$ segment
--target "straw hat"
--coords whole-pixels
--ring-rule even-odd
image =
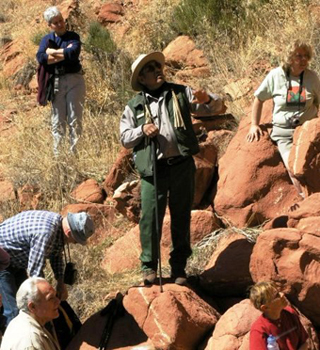
[[[162,68],[164,67],[165,59],[164,55],[160,52],[153,52],[149,54],[141,54],[133,63],[131,67],[132,74],[131,77],[131,85],[134,91],[141,91],[142,87],[138,80],[138,77],[141,70],[148,62],[153,61],[159,62],[161,64]]]

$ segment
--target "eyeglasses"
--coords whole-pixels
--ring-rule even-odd
[[[300,60],[304,59],[309,60],[310,58],[311,57],[307,54],[303,55],[299,54],[297,54],[293,57],[295,57],[295,59]]]
[[[142,72],[145,73],[153,72],[157,69],[161,69],[162,67],[162,65],[158,62],[154,61],[149,63],[143,67]]]

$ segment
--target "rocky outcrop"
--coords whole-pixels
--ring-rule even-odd
[[[106,250],[105,257],[102,263],[102,267],[109,273],[113,274],[114,273],[121,272],[139,267],[139,257],[141,252],[139,236],[139,226],[136,226],[122,237],[117,240],[111,247]],[[212,211],[193,210],[191,214],[191,240],[192,244],[199,242],[202,238],[219,227],[219,221]],[[165,215],[162,231],[161,252],[163,264],[168,262],[171,245],[170,216]]]
[[[97,182],[93,179],[88,179],[75,188],[71,193],[71,196],[78,202],[85,202],[98,203],[102,204],[104,201],[106,197],[106,195]]]
[[[254,244],[249,242],[246,237],[240,234],[230,232],[230,234],[224,235],[220,238],[214,251],[208,263],[200,277],[200,284],[210,295],[217,296],[245,296],[248,288],[253,282],[250,274],[249,267],[250,258]]]
[[[261,314],[261,312],[254,308],[249,300],[245,299],[232,307],[225,312],[218,321],[205,349],[206,350],[214,350],[218,349],[229,350],[249,350],[249,332],[252,324]]]
[[[298,198],[297,192],[292,184],[281,158],[277,148],[272,142],[267,133],[267,129],[264,127],[264,136],[257,142],[248,143],[245,138],[248,131],[248,125],[246,121],[242,121],[240,125],[237,133],[229,144],[225,154],[221,158],[219,164],[219,177],[217,194],[214,200],[214,207],[217,213],[224,218],[226,222],[237,227],[254,226],[261,224],[268,219],[287,213],[290,207]]]
[[[112,2],[108,3],[105,3],[100,9],[98,16],[98,21],[102,24],[117,23],[121,21],[124,14],[124,9],[123,7],[120,3]]]
[[[254,247],[250,262],[250,270],[252,278],[255,282],[263,280],[272,280],[278,283],[286,294],[288,298],[304,315],[310,319],[315,326],[319,328],[320,322],[320,316],[318,311],[320,304],[318,296],[320,292],[318,277],[320,266],[320,234],[314,230],[302,232],[296,228],[280,228],[266,231],[260,234]]]
[[[166,58],[166,63],[169,67],[169,71],[173,69],[175,71],[175,80],[182,83],[186,83],[192,86],[195,79],[204,78],[210,74],[209,63],[205,56],[203,51],[196,48],[195,42],[191,38],[187,36],[179,36],[170,43],[163,51]],[[178,68],[178,72],[176,72]]]
[[[293,147],[290,153],[289,161],[289,165],[295,177],[298,179],[302,186],[306,195],[309,195],[316,192],[320,192],[320,123],[320,119],[318,118],[306,122],[301,126],[297,128],[294,134],[294,138]]]
[[[159,286],[154,285],[150,288],[131,288],[125,297],[123,303],[127,312],[133,316],[139,326],[152,342],[156,349],[175,349],[194,350],[208,331],[213,328],[220,316],[218,312],[206,303],[188,288],[172,284],[165,284],[163,287],[163,293],[160,293]]]

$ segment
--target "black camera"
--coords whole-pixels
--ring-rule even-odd
[[[300,119],[299,115],[295,114],[288,119],[288,120],[291,127],[294,128],[298,126],[300,121]]]
[[[66,265],[64,275],[64,283],[69,285],[73,285],[76,281],[78,272],[76,268],[75,269],[75,264],[71,262],[68,262]]]

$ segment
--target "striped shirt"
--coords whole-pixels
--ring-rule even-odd
[[[0,245],[10,256],[10,262],[13,267],[26,269],[30,276],[39,276],[43,277],[43,270],[45,266],[46,259],[50,259],[50,263],[56,279],[63,278],[64,266],[62,253],[63,249],[63,245],[62,216],[54,212],[35,210],[22,212],[6,220],[0,224]]]

